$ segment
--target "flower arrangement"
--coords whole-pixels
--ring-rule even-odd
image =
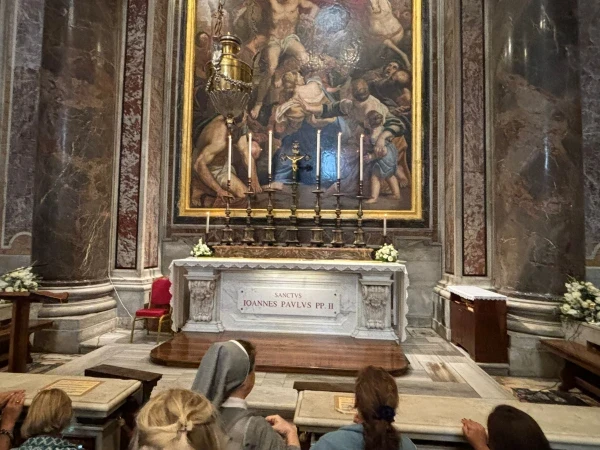
[[[376,251],[375,256],[375,260],[385,262],[396,262],[398,259],[398,252],[392,244],[384,244],[380,249]]]
[[[213,252],[210,248],[209,246],[204,243],[202,238],[200,238],[198,242],[192,249],[190,253],[192,257],[208,257],[213,256]]]
[[[0,291],[7,292],[23,292],[34,291],[38,289],[40,280],[40,277],[32,272],[32,266],[27,267],[22,267],[6,273],[0,276]]]
[[[559,307],[559,311],[562,316],[568,319],[572,319],[581,321],[585,321],[589,323],[600,323],[600,290],[591,283],[571,279],[571,281],[565,284],[567,291],[564,295],[563,300],[563,304]]]

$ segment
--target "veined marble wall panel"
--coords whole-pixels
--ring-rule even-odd
[[[486,276],[486,197],[485,174],[486,161],[485,140],[484,47],[484,6],[482,0],[463,0],[461,12],[462,72],[462,148],[463,240],[463,275],[474,276]]]
[[[455,273],[455,249],[456,245],[455,238],[455,172],[456,168],[455,151],[457,120],[457,91],[459,87],[456,69],[456,62],[459,56],[457,52],[458,29],[456,15],[458,0],[445,0],[444,5],[444,66],[445,71],[444,82],[444,120],[445,124],[444,133],[444,190],[445,231],[444,268],[446,273]]]
[[[118,202],[116,267],[120,269],[135,269],[137,261],[137,251],[140,187],[140,171],[142,144],[142,122],[146,41],[146,36],[148,13],[148,0],[128,0],[127,17],[125,63],[123,89],[123,108],[119,181],[119,197]]]
[[[4,49],[2,65],[3,78],[3,101],[0,112],[2,116],[0,131],[0,152],[3,162],[0,166],[2,170],[2,213],[0,217],[2,228],[2,240],[0,248],[0,254],[14,254],[29,255],[31,246],[31,235],[33,200],[33,175],[37,145],[39,93],[39,75],[41,60],[44,5],[44,0],[19,0],[5,6],[4,15],[0,20],[4,20],[3,34],[2,38]]]
[[[585,194],[586,234],[586,256],[588,260],[588,266],[600,266],[600,95],[600,3],[596,0],[579,0],[579,16],[582,104],[583,147]]]
[[[152,56],[151,71],[151,92],[149,116],[148,145],[148,157],[146,181],[144,188],[145,192],[145,202],[144,252],[144,268],[158,267],[160,192],[161,164],[163,144],[164,90],[167,36],[167,30],[168,0],[156,0],[154,4],[153,36],[151,52]]]

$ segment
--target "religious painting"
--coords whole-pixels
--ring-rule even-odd
[[[253,90],[246,112],[237,120],[232,133],[232,162],[229,176],[228,132],[224,118],[216,113],[207,96],[207,64],[211,59],[218,0],[188,0],[184,95],[183,134],[180,158],[179,216],[222,216],[229,177],[233,215],[244,216],[248,183],[254,192],[252,206],[257,218],[266,215],[267,195],[263,190],[270,184],[274,190],[275,217],[289,216],[293,176],[297,179],[299,217],[312,217],[315,198],[317,159],[320,166],[323,217],[334,217],[338,176],[343,217],[355,217],[360,183],[363,189],[365,218],[422,219],[421,79],[422,75],[421,22],[421,0],[226,0],[221,34],[230,33],[242,40],[239,57],[253,68]],[[304,157],[293,174],[290,156],[294,145]],[[248,161],[251,156],[253,169],[248,179]],[[320,140],[320,152],[317,156],[317,135]],[[362,140],[362,165],[359,149]]]

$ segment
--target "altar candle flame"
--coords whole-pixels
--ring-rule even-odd
[[[248,178],[250,181],[252,174],[252,133],[249,133],[248,136]]]
[[[268,175],[272,175],[272,157],[273,131],[271,130],[270,129],[268,133],[269,137],[268,157]]]
[[[360,134],[360,144],[359,159],[360,157],[359,166],[359,180],[363,182],[363,148],[364,134]]]
[[[232,160],[231,162],[232,156],[232,137],[230,133],[228,136],[228,176],[227,180],[231,182],[231,172]]]
[[[321,130],[317,130],[317,153],[316,172],[316,176],[320,176],[320,172],[321,154]]]
[[[338,131],[338,137],[337,158],[337,179],[340,180],[341,178],[341,143],[342,133]]]

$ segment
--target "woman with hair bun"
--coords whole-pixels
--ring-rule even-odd
[[[210,402],[202,395],[191,391],[180,389],[172,389],[163,392],[152,398],[140,411],[136,419],[137,427],[132,447],[153,450],[173,450],[177,449],[190,450],[225,450],[225,437],[218,424],[215,410]]]
[[[399,402],[398,388],[393,377],[382,368],[368,366],[360,371],[357,378],[355,388],[355,405],[357,410],[353,425],[345,426],[334,432],[324,435],[311,450],[417,450],[411,440],[401,435],[393,426],[394,419]]]

